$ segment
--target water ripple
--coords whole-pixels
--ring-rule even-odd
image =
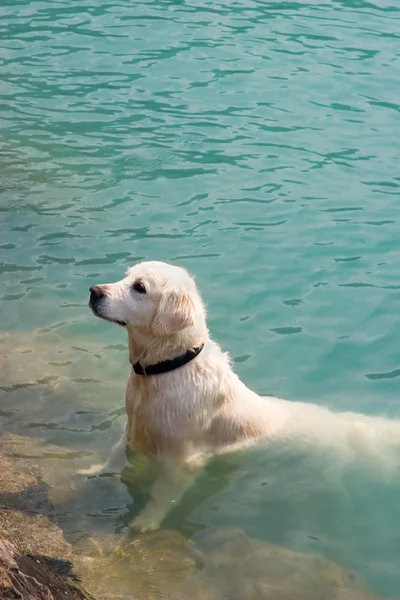
[[[2,81],[0,92],[0,264],[1,320],[12,337],[0,358],[14,364],[2,385],[4,394],[13,396],[3,418],[80,452],[86,443],[96,456],[104,450],[104,431],[113,435],[109,412],[122,398],[127,365],[123,359],[121,331],[94,320],[86,306],[89,285],[121,278],[128,265],[142,259],[174,260],[194,270],[207,303],[211,330],[236,359],[236,371],[257,391],[272,390],[279,396],[333,403],[345,409],[394,414],[398,413],[397,362],[399,331],[399,214],[400,8],[398,0],[364,0],[207,2],[203,0],[101,0],[2,0],[0,38]],[[320,546],[325,554],[350,550],[359,570],[388,595],[399,596],[400,582],[395,568],[382,577],[379,565],[394,560],[395,529],[377,521],[375,533],[363,534],[372,521],[368,516],[359,531],[349,518],[341,542],[306,510],[301,515],[310,531],[321,527]],[[297,509],[280,514],[281,502],[276,517],[249,525],[277,543],[298,542],[300,533],[289,529]],[[380,556],[369,557],[371,541],[385,532]]]

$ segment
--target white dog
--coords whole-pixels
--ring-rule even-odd
[[[115,283],[95,286],[90,289],[90,307],[95,315],[125,327],[128,333],[129,359],[132,366],[126,389],[127,433],[114,448],[109,460],[102,468],[94,467],[87,472],[92,473],[118,465],[124,454],[126,444],[156,458],[160,464],[159,475],[152,489],[150,502],[131,524],[142,531],[158,528],[173,502],[179,501],[197,467],[210,456],[237,450],[273,439],[320,448],[329,448],[347,458],[357,456],[378,459],[389,465],[400,458],[400,422],[349,413],[333,413],[316,405],[286,401],[272,397],[261,397],[246,387],[232,370],[230,359],[209,336],[203,304],[193,279],[183,268],[160,262],[144,262],[129,269],[125,278]]]

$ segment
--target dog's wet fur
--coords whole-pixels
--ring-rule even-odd
[[[137,375],[131,370],[126,389],[126,404],[127,418],[126,433],[114,448],[107,463],[101,467],[95,466],[87,472],[93,473],[120,466],[126,444],[156,458],[160,464],[160,473],[153,487],[150,501],[132,524],[142,531],[158,528],[173,502],[179,500],[196,470],[210,456],[239,450],[274,440],[313,449],[330,449],[346,460],[365,458],[373,464],[397,467],[400,459],[400,422],[378,417],[369,417],[353,413],[334,413],[317,405],[287,401],[273,397],[261,397],[246,387],[232,370],[231,360],[209,336],[204,305],[192,276],[183,268],[161,262],[143,262],[129,269],[124,280],[92,287],[89,305],[95,315],[127,329],[131,365],[138,362],[145,368],[165,360],[170,360],[204,344],[204,348],[195,359],[181,367],[162,374],[147,376]]]

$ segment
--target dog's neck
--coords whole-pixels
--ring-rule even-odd
[[[172,335],[163,337],[152,335],[133,328],[127,328],[128,334],[129,360],[131,364],[139,362],[143,368],[163,361],[173,359],[187,352],[187,350],[194,348],[206,343],[210,337],[207,329],[205,326],[201,328],[197,327],[191,327]]]

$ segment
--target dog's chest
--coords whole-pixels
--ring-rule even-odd
[[[133,448],[141,451],[147,454],[154,455],[163,454],[170,444],[168,441],[168,418],[166,418],[163,401],[148,378],[137,376],[128,386],[126,396],[126,405],[128,420],[128,425],[127,432],[129,445]]]

